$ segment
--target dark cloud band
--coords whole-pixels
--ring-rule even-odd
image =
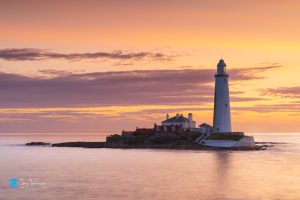
[[[264,95],[268,95],[277,96],[285,98],[291,98],[300,99],[300,86],[295,86],[293,87],[286,87],[270,88],[262,90],[261,89],[261,94]]]
[[[31,61],[39,60],[54,59],[79,60],[86,59],[98,59],[103,58],[108,59],[131,60],[136,60],[145,58],[159,60],[170,60],[172,56],[168,56],[161,53],[145,52],[139,52],[127,53],[120,51],[106,52],[84,53],[75,53],[65,54],[53,52],[47,50],[31,48],[24,48],[20,49],[11,48],[7,49],[0,49],[0,58],[5,60],[12,61],[26,61],[24,60]]]
[[[32,77],[28,77],[15,74],[0,73],[0,100],[1,107],[41,107],[80,106],[125,105],[141,105],[150,104],[173,105],[199,105],[203,103],[209,103],[213,102],[213,85],[214,79],[213,75],[216,70],[210,69],[186,69],[182,70],[156,70],[134,71],[103,72],[74,74],[59,72],[50,72],[56,76],[50,78]],[[261,71],[273,69],[275,67],[259,67],[257,68],[250,68],[232,69],[230,72],[231,83],[235,84],[240,81],[258,79],[262,78]],[[256,101],[261,98],[245,98],[234,96],[240,93],[232,91],[232,101]]]

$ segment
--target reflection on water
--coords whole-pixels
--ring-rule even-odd
[[[104,135],[51,136],[34,136],[24,137],[16,136],[12,137],[0,136],[0,199],[59,199],[106,199],[110,200],[121,199],[145,199],[149,200],[176,199],[227,200],[236,199],[240,200],[291,199],[296,200],[300,199],[300,134],[257,134],[255,140],[273,142],[286,142],[282,144],[276,144],[272,149],[265,151],[182,151],[160,150],[136,150],[102,149],[64,148],[40,147],[27,147],[19,144],[32,141],[59,142],[64,141],[97,141],[105,139]],[[14,177],[37,178],[46,183],[47,188],[18,189],[10,190],[7,180]]]
[[[221,188],[219,187],[223,187],[222,186],[227,184],[226,182],[228,178],[228,172],[230,165],[230,153],[224,152],[216,152],[214,153],[215,161],[215,165],[214,163],[215,169],[215,179],[219,180],[217,183],[216,187]]]

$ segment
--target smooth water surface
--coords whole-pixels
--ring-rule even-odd
[[[23,146],[26,142],[35,141],[53,142],[74,141],[97,141],[104,140],[104,135],[89,134],[75,135],[32,135],[24,134],[16,135],[10,134],[0,135],[0,200],[18,199],[81,200],[93,199],[114,200],[118,199],[131,200],[162,200],[166,199],[211,200],[269,200],[300,200],[300,134],[296,133],[268,134],[260,134],[254,134],[256,141],[265,142],[277,142],[273,148],[263,151],[210,151],[178,150],[96,149]],[[38,178],[40,182],[45,183],[44,187],[21,188],[11,189],[8,180],[15,177],[27,179]]]

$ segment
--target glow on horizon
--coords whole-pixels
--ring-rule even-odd
[[[236,96],[243,98],[261,98],[261,100],[231,102],[233,129],[256,132],[265,132],[300,131],[297,123],[300,119],[300,95],[289,93],[288,89],[296,90],[300,85],[298,75],[300,71],[299,53],[300,49],[300,1],[288,0],[284,2],[271,0],[240,2],[228,0],[219,1],[173,0],[164,0],[159,2],[130,0],[126,1],[85,1],[81,0],[71,1],[44,1],[30,0],[25,2],[9,1],[1,3],[0,12],[1,29],[0,34],[1,49],[14,48],[18,49],[27,48],[47,49],[60,53],[78,53],[111,52],[118,50],[126,52],[148,52],[161,53],[173,58],[168,60],[139,59],[133,60],[93,59],[71,60],[55,59],[16,61],[0,59],[0,72],[35,77],[46,76],[45,70],[63,71],[76,74],[100,72],[146,70],[215,69],[219,58],[223,57],[227,63],[229,74],[231,69],[271,66],[281,66],[275,69],[263,71],[259,74],[262,78],[230,84],[230,92],[244,91]],[[160,105],[148,103],[132,105],[119,105],[101,106],[83,102],[77,106],[55,106],[51,107],[36,105],[20,106],[17,100],[14,106],[5,106],[0,109],[0,122],[4,132],[10,131],[17,132],[25,128],[29,132],[41,131],[37,126],[44,126],[45,131],[92,132],[119,131],[123,129],[133,129],[137,126],[149,127],[155,122],[160,122],[168,111],[171,114],[193,112],[197,123],[205,122],[212,123],[212,103],[195,103],[187,105],[177,103],[172,105],[162,101]],[[279,93],[267,92],[269,88]],[[54,93],[50,91],[49,98]],[[57,131],[52,127],[57,125]]]

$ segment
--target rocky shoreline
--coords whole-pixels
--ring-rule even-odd
[[[171,144],[155,144],[157,145],[151,144],[134,145],[124,144],[117,144],[105,142],[85,142],[79,141],[77,142],[70,142],[56,143],[52,144],[41,142],[34,142],[28,143],[25,145],[30,146],[44,146],[49,144],[51,147],[71,147],[92,148],[101,148],[122,149],[156,149],[177,150],[229,150],[246,151],[250,151],[265,150],[270,147],[272,147],[272,145],[265,144],[263,145],[257,145],[253,147],[242,147],[226,148],[222,148],[210,147],[193,143],[185,142],[186,143],[176,144],[177,143]]]
[[[45,142],[29,142],[31,143],[27,143],[24,145],[29,146],[49,146],[52,144]]]

